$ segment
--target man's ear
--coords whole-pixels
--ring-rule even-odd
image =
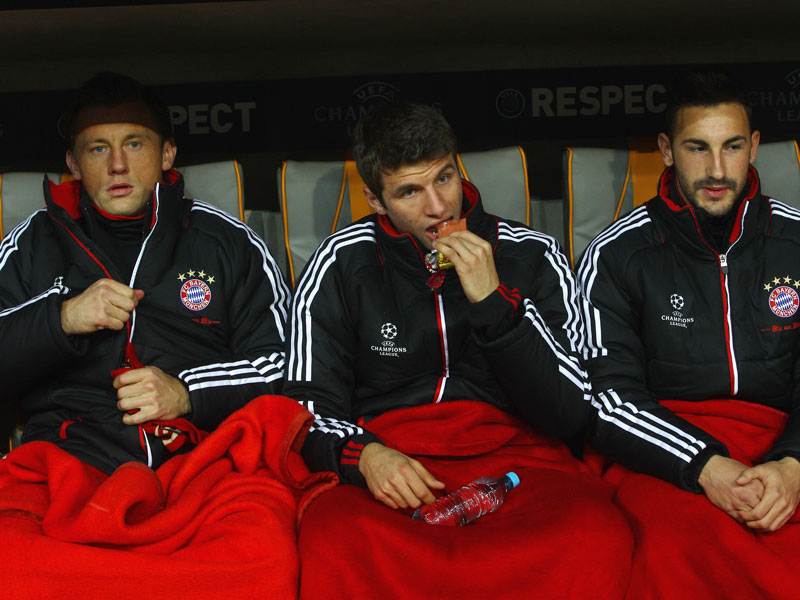
[[[177,147],[173,138],[169,138],[162,144],[162,171],[166,171],[172,168],[177,152]]]
[[[673,166],[674,162],[674,158],[673,156],[671,142],[666,133],[660,133],[658,137],[658,144],[663,161],[666,166],[669,167]]]
[[[77,162],[74,158],[71,151],[68,150],[65,157],[66,163],[71,173],[75,180],[80,180],[81,178],[80,170]]]
[[[751,133],[751,140],[750,159],[749,161],[752,165],[755,161],[760,140],[760,133],[757,129]]]
[[[365,186],[363,189],[364,194],[367,201],[370,206],[377,214],[382,215],[387,215],[387,210],[383,203],[376,195],[371,192],[369,188]]]

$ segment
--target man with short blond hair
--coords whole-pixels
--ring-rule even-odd
[[[66,162],[75,180],[59,185],[45,180],[45,206],[7,235],[0,248],[0,338],[3,348],[0,378],[14,392],[23,416],[23,441],[49,441],[108,474],[125,461],[138,461],[155,468],[177,452],[187,451],[226,417],[256,396],[281,390],[284,329],[288,291],[266,246],[242,223],[210,205],[184,197],[182,176],[172,168],[177,151],[167,110],[148,89],[122,74],[100,73],[79,89],[62,122],[68,144]]]

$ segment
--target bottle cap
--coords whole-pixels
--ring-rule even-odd
[[[504,476],[506,477],[510,480],[512,484],[510,488],[508,489],[512,489],[518,486],[520,482],[520,479],[518,475],[514,472],[509,472]]]

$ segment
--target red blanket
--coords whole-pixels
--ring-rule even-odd
[[[627,585],[631,547],[630,531],[618,510],[610,503],[610,488],[592,475],[558,441],[536,434],[520,422],[486,403],[461,401],[393,411],[369,422],[367,427],[383,439],[387,445],[416,458],[452,490],[480,476],[499,476],[513,469],[522,479],[498,511],[464,527],[438,527],[412,520],[409,511],[395,511],[376,501],[366,489],[344,484],[320,495],[310,506],[300,525],[301,598],[415,598],[621,598]]]
[[[616,464],[605,472],[604,478],[617,486],[615,501],[628,518],[636,539],[631,584],[628,594],[629,599],[749,598],[795,599],[800,596],[800,531],[797,515],[778,532],[769,534],[755,533],[714,506],[704,496],[683,491],[657,478],[632,472]],[[783,430],[786,420],[786,414],[766,407],[734,400],[712,400],[701,402],[668,401],[663,404],[677,414],[713,435],[727,445],[732,457],[748,465],[759,462]]]
[[[0,465],[0,536],[5,548],[0,565],[0,580],[5,598],[197,598],[296,598],[299,566],[296,544],[296,526],[299,514],[314,495],[336,482],[331,474],[310,475],[297,451],[313,416],[296,403],[282,396],[259,397],[229,418],[192,452],[172,458],[156,472],[136,462],[123,465],[108,477],[49,443],[33,442],[14,450]]]

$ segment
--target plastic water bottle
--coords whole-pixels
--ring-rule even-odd
[[[412,518],[434,525],[442,525],[459,526],[467,524],[486,514],[496,511],[503,503],[507,492],[518,485],[520,481],[519,477],[514,472],[510,472],[498,479],[485,477],[480,478],[449,494],[438,499],[431,504],[420,507],[414,513]]]

